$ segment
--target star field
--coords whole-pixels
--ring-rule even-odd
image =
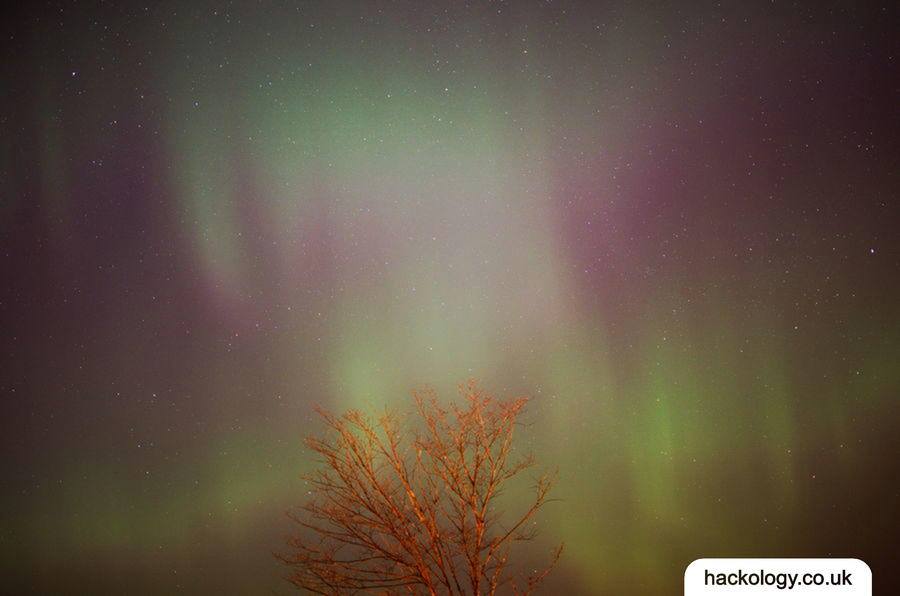
[[[567,550],[547,589],[576,594],[670,594],[679,592],[686,564],[702,556],[858,556],[872,567],[877,588],[896,582],[897,478],[900,315],[896,8],[889,3],[458,3],[372,2],[287,3],[266,1],[214,3],[33,4],[3,18],[0,75],[0,421],[3,468],[0,558],[5,585],[15,593],[289,593],[273,553],[291,530],[282,513],[307,495],[299,475],[313,464],[300,439],[317,429],[312,406],[372,408],[407,405],[410,388],[429,382],[447,395],[467,376],[504,395],[533,395],[521,441],[560,474],[559,502],[543,513],[532,555],[564,540]]]

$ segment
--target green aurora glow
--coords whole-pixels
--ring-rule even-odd
[[[890,575],[888,527],[897,521],[897,481],[885,470],[896,460],[900,345],[896,224],[896,174],[895,87],[881,84],[897,67],[878,53],[890,35],[866,10],[843,5],[838,16],[771,6],[634,7],[563,4],[424,7],[414,3],[293,5],[265,2],[222,8],[209,4],[22,11],[16,31],[5,37],[0,154],[2,204],[4,455],[10,469],[4,489],[0,558],[13,591],[288,593],[272,553],[291,529],[280,515],[307,494],[298,474],[311,465],[299,439],[316,428],[312,404],[372,409],[405,406],[410,388],[430,382],[447,395],[468,376],[505,395],[533,395],[522,443],[560,473],[559,502],[547,508],[529,558],[562,540],[568,548],[550,586],[584,594],[676,594],[687,562],[702,556],[854,556],[870,562],[877,582]]]

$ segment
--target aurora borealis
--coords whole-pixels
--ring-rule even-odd
[[[539,519],[538,553],[563,540],[567,551],[547,586],[572,594],[677,594],[686,564],[702,556],[858,557],[871,565],[877,590],[896,582],[900,371],[897,10],[891,3],[262,2],[50,3],[20,8],[3,19],[0,97],[0,290],[3,483],[0,552],[3,593],[291,593],[273,556],[291,529],[282,513],[307,494],[297,476],[311,465],[300,439],[317,429],[312,408],[403,406],[412,387],[428,382],[447,395],[468,376],[503,395],[532,395],[523,445],[560,473],[559,498]]]

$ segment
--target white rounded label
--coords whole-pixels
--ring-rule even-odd
[[[872,573],[867,564],[859,559],[747,558],[705,558],[693,561],[686,569],[684,579],[684,596],[734,595],[755,596],[769,595],[830,596],[872,596]]]

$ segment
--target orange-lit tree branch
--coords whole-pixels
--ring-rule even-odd
[[[339,416],[319,410],[328,432],[325,438],[309,438],[306,444],[321,457],[322,469],[307,477],[315,498],[291,516],[303,529],[301,536],[290,539],[291,553],[279,557],[293,569],[289,580],[297,586],[319,594],[371,593],[388,594],[494,595],[503,585],[516,594],[531,594],[557,561],[562,547],[555,550],[548,566],[516,581],[508,571],[511,544],[535,537],[530,522],[547,500],[554,481],[547,474],[537,478],[530,503],[516,516],[502,515],[496,506],[505,484],[535,463],[531,455],[514,459],[512,444],[516,422],[528,400],[497,400],[472,381],[459,387],[465,402],[447,409],[440,405],[432,389],[414,392],[417,424],[408,429],[395,414],[385,414],[374,422],[355,410]]]

